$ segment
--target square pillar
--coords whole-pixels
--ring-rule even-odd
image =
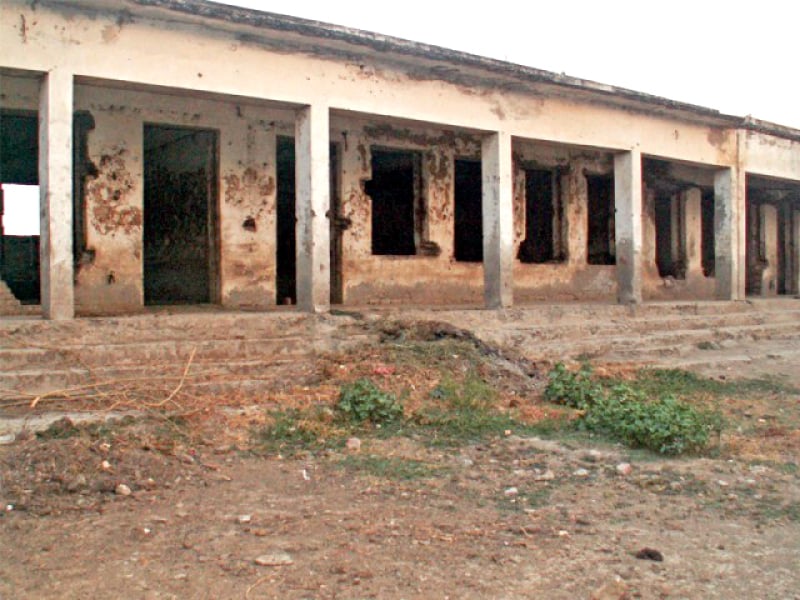
[[[692,188],[683,193],[683,209],[685,244],[686,270],[687,279],[691,277],[702,277],[702,191],[698,188]]]
[[[296,164],[296,264],[297,304],[300,309],[309,312],[327,312],[330,307],[330,236],[329,219],[330,197],[329,135],[329,111],[327,106],[311,105],[298,110],[295,130]]]
[[[513,274],[514,256],[512,154],[511,134],[499,132],[486,136],[482,143],[482,200],[484,291],[485,303],[488,308],[505,308],[513,305]]]
[[[637,148],[614,156],[614,187],[616,212],[615,219],[616,265],[618,292],[618,302],[622,304],[638,303],[642,302],[642,228],[642,164],[641,153]]]
[[[40,250],[41,301],[43,317],[54,320],[71,319],[74,315],[73,208],[72,204],[73,122],[73,74],[56,68],[45,75],[41,86],[39,108],[39,174],[41,217]]]
[[[791,276],[792,284],[790,289],[792,294],[800,295],[800,210],[795,210],[790,212],[792,216],[791,223],[791,240],[790,244],[791,252]]]
[[[745,296],[746,256],[745,205],[746,200],[745,175],[736,168],[728,168],[716,172],[714,183],[715,196],[714,211],[715,260],[716,297],[720,300],[743,300]]]

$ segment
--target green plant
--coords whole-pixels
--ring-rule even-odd
[[[392,393],[382,391],[369,379],[364,378],[342,386],[338,402],[336,406],[337,412],[346,420],[357,423],[369,422],[380,425],[390,423],[402,417],[403,413],[402,405]]]
[[[572,407],[581,410],[586,410],[603,397],[602,387],[592,380],[592,366],[587,362],[583,362],[578,372],[570,372],[564,364],[559,362],[554,367],[548,375],[548,384],[543,395],[547,401]]]
[[[622,391],[616,386],[607,397],[592,407],[582,418],[581,425],[589,430],[602,432],[610,435],[629,446],[644,448],[663,454],[672,455],[700,451],[708,445],[710,435],[722,427],[718,415],[698,410],[686,403],[669,396],[647,402],[636,398],[636,393],[626,397],[628,390]]]
[[[722,419],[718,413],[699,410],[666,392],[671,384],[681,390],[696,389],[702,386],[704,381],[691,374],[680,371],[654,371],[641,373],[642,380],[624,383],[616,382],[604,387],[592,379],[592,370],[587,362],[576,372],[570,372],[559,362],[550,373],[545,398],[552,402],[569,406],[583,411],[577,425],[583,429],[608,435],[634,448],[644,448],[663,454],[674,455],[702,450],[708,445],[711,434],[722,429]]]

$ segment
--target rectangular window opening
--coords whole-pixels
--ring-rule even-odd
[[[614,180],[612,175],[591,175],[587,174],[588,228],[587,248],[588,252],[588,263],[595,265],[612,265],[616,264],[615,253],[615,217]]]
[[[454,256],[456,261],[465,262],[482,262],[483,258],[482,186],[482,166],[479,160],[455,160],[454,203]]]
[[[414,256],[417,252],[417,242],[423,238],[424,212],[421,200],[422,193],[421,172],[421,153],[417,151],[391,149],[371,147],[372,179],[365,183],[365,190],[372,200],[372,255]]]
[[[563,218],[560,198],[559,179],[556,171],[544,169],[525,169],[526,180],[525,213],[525,238],[519,247],[518,258],[522,263],[546,263],[563,262],[567,253],[560,242],[563,238],[560,233]]]

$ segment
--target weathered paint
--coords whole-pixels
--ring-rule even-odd
[[[75,279],[75,306],[83,313],[127,312],[142,309],[143,125],[149,123],[208,128],[219,132],[217,203],[219,264],[216,301],[233,308],[261,308],[274,304],[276,267],[275,135],[295,135],[298,146],[298,266],[301,303],[310,310],[326,309],[328,285],[327,138],[340,147],[339,193],[342,216],[352,223],[342,236],[344,303],[477,303],[486,291],[492,304],[508,306],[512,288],[515,300],[614,298],[619,278],[623,299],[708,296],[712,284],[720,298],[743,298],[745,271],[745,172],[800,181],[800,136],[759,124],[748,124],[708,111],[567,78],[543,76],[510,65],[495,72],[448,51],[422,58],[419,48],[388,43],[400,53],[371,51],[368,41],[346,33],[322,40],[278,26],[262,29],[178,10],[150,9],[134,3],[98,3],[35,3],[7,0],[0,5],[0,67],[25,71],[35,78],[0,77],[0,105],[34,110],[42,99],[37,86],[45,72],[75,73],[75,109],[90,111],[97,125],[89,134],[89,158],[99,171],[87,183],[87,241],[90,260],[80,261]],[[667,287],[655,270],[653,206],[632,163],[621,163],[633,147],[636,154],[671,160],[686,182],[716,189],[716,278],[697,277],[697,197],[683,196],[688,267],[686,280]],[[416,256],[372,256],[371,251],[371,203],[362,183],[370,178],[370,147],[375,145],[417,150],[422,156],[421,222],[414,236],[419,250]],[[486,264],[456,262],[454,255],[454,159],[494,160],[480,144],[500,131],[509,139],[508,174],[504,169],[502,193],[486,205],[503,207],[486,218]],[[563,263],[523,265],[515,256],[525,233],[525,164],[557,168],[564,219],[555,226],[567,252]],[[610,173],[616,159],[622,219],[617,219],[619,267],[587,265],[587,173]],[[62,274],[51,273],[47,283],[69,288]],[[42,152],[64,149],[53,136]],[[442,61],[462,61],[448,70],[435,68]],[[315,110],[326,119],[307,119]],[[57,230],[69,238],[68,224]]]

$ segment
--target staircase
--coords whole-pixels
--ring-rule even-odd
[[[481,340],[491,345],[508,349],[533,361],[575,360],[584,358],[599,362],[655,363],[675,367],[695,367],[728,362],[746,362],[755,357],[776,356],[800,359],[800,299],[786,298],[748,300],[743,302],[661,302],[630,306],[607,304],[575,304],[541,305],[497,311],[444,310],[433,314],[429,311],[411,311],[402,318],[431,318],[471,331]]]
[[[58,391],[71,397],[82,390],[89,394],[102,389],[114,393],[140,393],[147,390],[170,390],[180,384],[182,391],[213,394],[243,391],[255,394],[288,387],[314,376],[313,359],[321,352],[335,351],[377,340],[377,336],[368,332],[356,319],[345,316],[317,316],[286,312],[262,313],[235,313],[213,310],[204,312],[157,313],[115,318],[88,318],[57,322],[31,319],[0,319],[0,398],[26,398]]]
[[[674,367],[745,363],[755,357],[774,357],[800,361],[800,300],[787,298],[739,302],[676,302],[623,306],[611,304],[544,304],[500,311],[456,309],[366,309],[363,315],[308,315],[294,312],[238,313],[219,310],[163,310],[135,316],[108,318],[84,318],[58,322],[27,318],[0,319],[0,399],[30,398],[47,392],[68,397],[108,390],[126,394],[145,389],[157,390],[162,397],[179,385],[182,391],[203,394],[245,393],[252,397],[318,380],[320,375],[314,363],[319,353],[376,343],[383,321],[439,321],[471,332],[484,342],[537,362],[589,358],[596,363],[611,362],[652,363]]]

